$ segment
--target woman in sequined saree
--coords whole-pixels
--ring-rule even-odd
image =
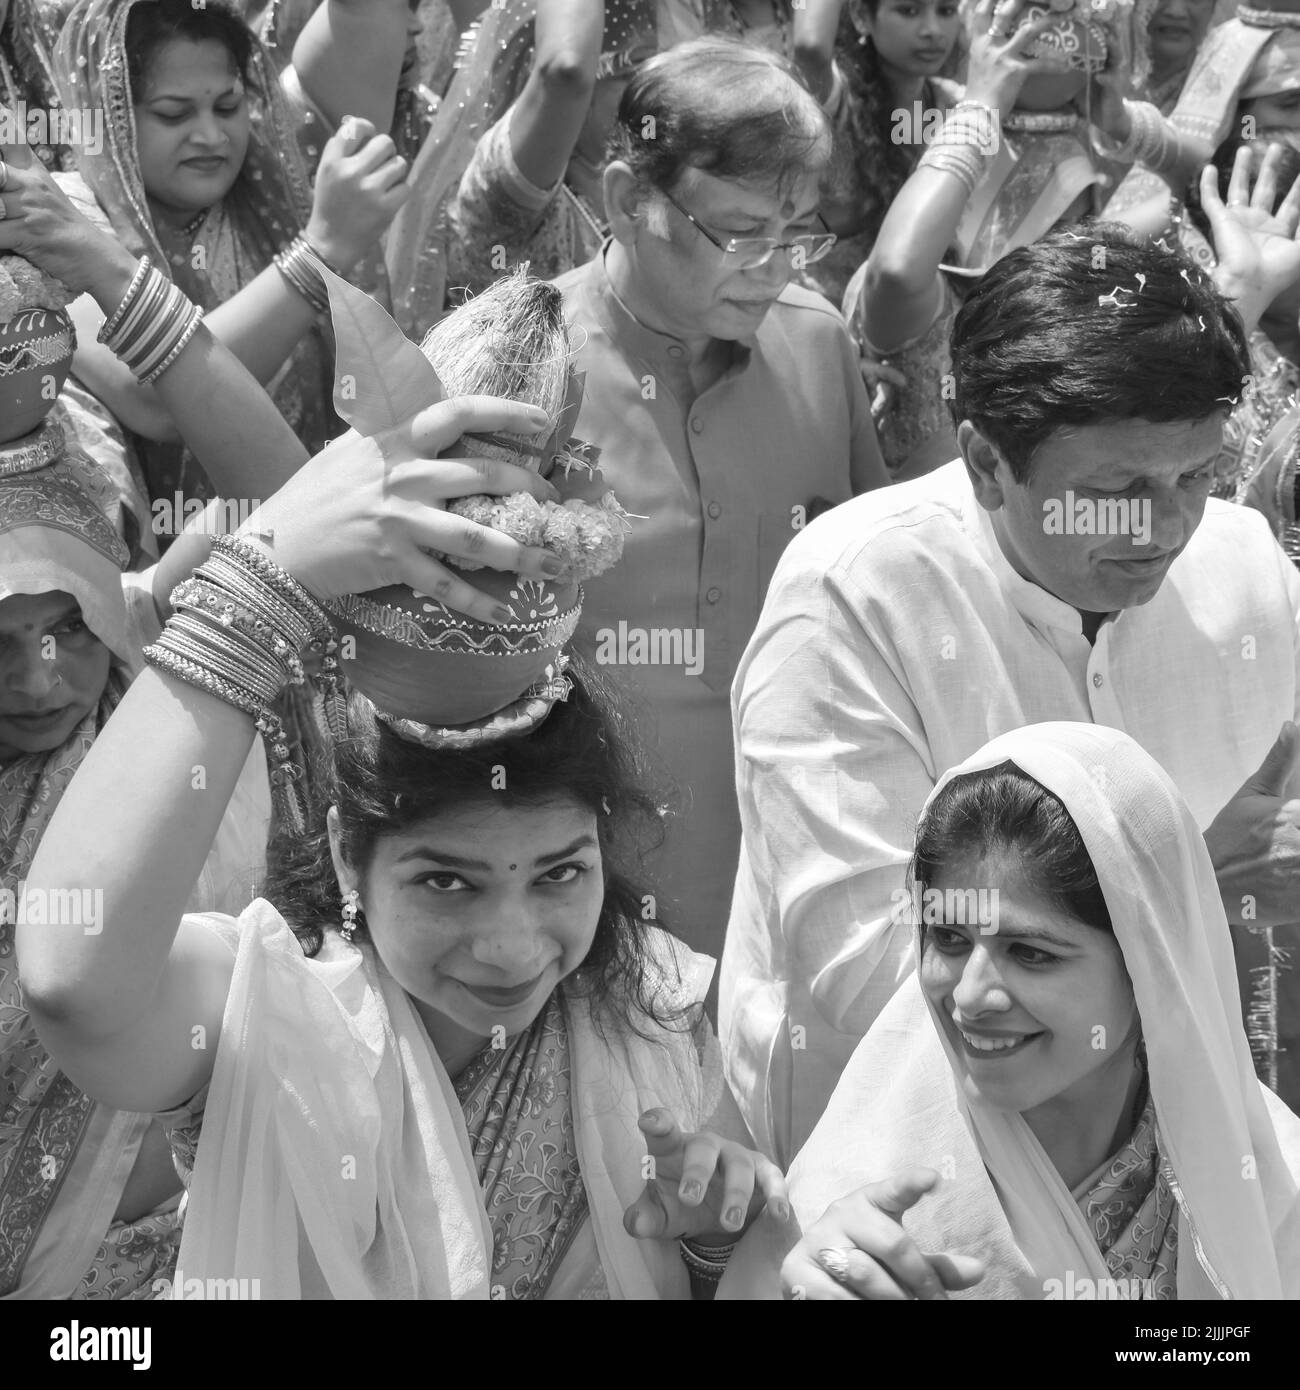
[[[922,816],[905,905],[915,924],[918,967],[859,1046],[822,1120],[790,1170],[790,1193],[804,1237],[759,1224],[733,1258],[721,1295],[775,1297],[801,1283],[807,1297],[1031,1299],[1294,1299],[1300,1295],[1300,1120],[1255,1078],[1244,1031],[1229,933],[1205,842],[1181,796],[1161,767],[1126,735],[1105,726],[1062,723],[1031,726],[995,739],[939,781]],[[908,1239],[889,1248],[905,1211]]]
[[[64,185],[85,215],[107,226],[134,255],[146,255],[207,313],[214,332],[266,387],[295,433],[314,452],[340,427],[332,408],[332,338],[312,306],[275,268],[274,259],[301,232],[331,266],[372,286],[379,267],[374,244],[404,197],[405,162],[395,158],[392,141],[363,121],[314,150],[320,167],[313,168],[297,137],[305,114],[286,99],[269,53],[226,0],[193,7],[185,0],[76,0],[59,39],[53,65],[63,106],[103,113],[103,142],[79,150],[78,178]],[[95,339],[103,319],[88,301],[72,307],[80,337],[74,372],[131,430],[152,499],[229,496],[229,479],[209,477],[177,439],[174,424],[148,387],[142,387]]]

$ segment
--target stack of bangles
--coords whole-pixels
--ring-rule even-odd
[[[148,663],[175,679],[202,690],[251,715],[272,753],[271,782],[278,804],[292,828],[303,817],[296,787],[300,771],[292,762],[285,730],[271,707],[288,685],[304,683],[302,653],[308,650],[327,657],[334,648],[333,629],[323,608],[292,576],[254,546],[234,535],[216,537],[209,558],[172,592],[173,612],[157,641],[143,651]]]
[[[953,175],[964,185],[969,196],[984,173],[985,159],[996,152],[998,144],[999,113],[987,104],[976,101],[961,101],[947,112],[941,129],[930,143],[918,163],[918,167],[936,168]]]
[[[123,299],[99,333],[99,341],[109,347],[132,371],[143,385],[150,385],[171,366],[197,330],[204,313],[145,256],[141,261]]]
[[[339,273],[312,245],[304,234],[298,234],[289,245],[274,258],[274,263],[291,287],[305,299],[319,315],[329,313],[330,309],[328,294],[320,269],[321,264],[335,273]]]
[[[1157,107],[1148,102],[1125,99],[1123,105],[1130,118],[1131,126],[1129,136],[1124,142],[1116,144],[1098,142],[1098,147],[1106,158],[1119,162],[1142,165],[1151,170],[1160,171],[1171,156],[1177,153],[1176,145],[1168,137],[1166,124]]]
[[[727,1263],[736,1246],[735,1241],[725,1246],[704,1246],[683,1237],[679,1242],[681,1257],[692,1277],[708,1283],[719,1283],[726,1271]]]

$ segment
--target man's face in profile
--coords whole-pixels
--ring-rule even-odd
[[[703,337],[743,341],[754,336],[772,305],[795,273],[793,253],[779,250],[762,266],[742,268],[742,257],[725,253],[708,238],[727,244],[729,240],[768,237],[787,244],[793,237],[823,231],[816,215],[820,199],[820,171],[805,172],[788,187],[729,180],[693,170],[673,195],[680,207],[664,205],[662,233],[641,236],[637,244],[637,271],[645,298],[655,306],[662,329],[684,338]]]
[[[1102,614],[1150,602],[1202,519],[1222,441],[1223,417],[1217,413],[1202,421],[1157,424],[1138,419],[1071,428],[1052,435],[1033,456],[1028,483],[1017,485],[1005,460],[999,459],[996,474],[1003,506],[993,513],[993,524],[1004,552],[1016,571],[1080,611]]]

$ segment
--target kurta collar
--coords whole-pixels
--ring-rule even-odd
[[[973,543],[995,575],[1000,586],[1025,620],[1035,626],[1046,626],[1063,630],[1075,637],[1083,638],[1082,617],[1077,610],[1039,585],[1021,576],[1006,558],[992,526],[990,515],[979,503],[972,489],[967,492],[963,514],[964,526]]]

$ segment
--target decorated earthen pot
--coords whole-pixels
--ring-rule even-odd
[[[511,608],[515,616],[508,625],[485,624],[453,612],[434,599],[399,585],[334,600],[329,607],[339,634],[341,663],[346,674],[381,710],[428,725],[460,725],[486,717],[508,704],[543,676],[573,634],[581,613],[581,588],[575,584],[556,585],[487,569],[475,570],[469,582]]]
[[[69,374],[75,343],[73,327],[66,313],[58,309],[33,308],[20,310],[6,322],[0,323],[0,442],[10,442],[31,433],[52,408]]]
[[[1017,108],[1029,111],[1054,110],[1077,97],[1083,89],[1085,77],[1100,72],[1106,65],[1108,53],[1107,34],[1092,9],[1084,10],[1079,5],[1064,10],[1059,0],[1055,5],[1032,3],[1023,12],[1020,21],[1021,28],[1049,14],[1056,14],[1056,20],[1038,39],[1032,51],[1034,57],[1063,56],[1068,60],[1069,69],[1058,74],[1036,74],[1027,78],[1016,100]]]

